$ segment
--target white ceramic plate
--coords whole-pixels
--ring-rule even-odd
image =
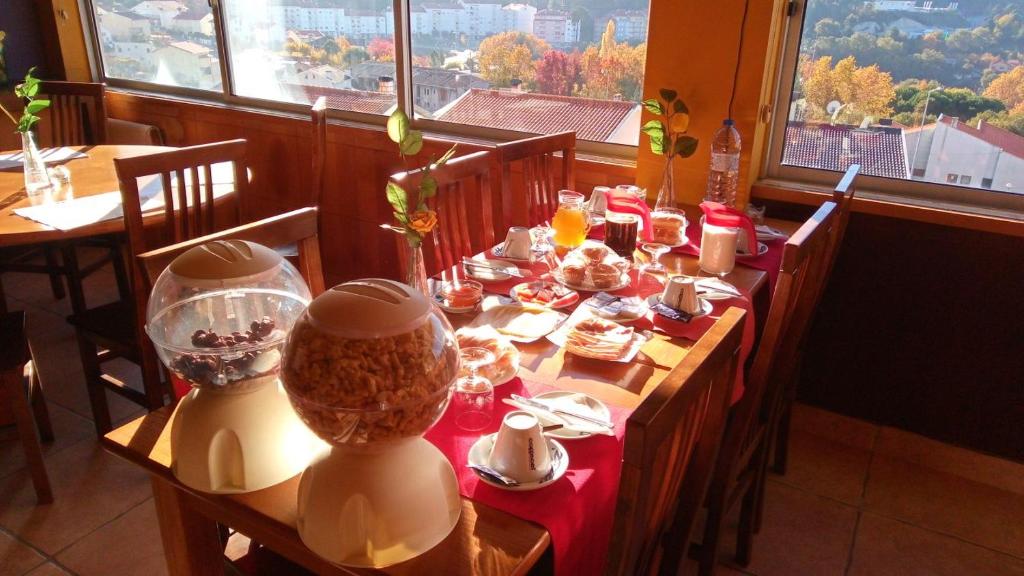
[[[557,328],[568,317],[566,314],[549,309],[530,305],[504,305],[500,304],[489,308],[475,318],[468,326],[475,326],[490,325],[510,340],[514,342],[528,343],[538,340]],[[525,331],[513,334],[502,330],[514,322],[524,322],[516,319],[525,314],[530,314],[543,317],[533,321],[537,323],[536,330],[526,335]]]
[[[763,242],[758,242],[758,252],[757,256],[761,256],[765,254],[768,250],[768,246]],[[742,252],[737,247],[736,255],[739,257],[748,257],[753,255]]]
[[[606,312],[604,308],[597,308],[587,304],[594,299],[593,297],[583,302],[582,305],[590,307],[596,315],[606,319],[618,322],[629,322],[643,317],[647,313],[648,309],[645,299],[639,298],[639,311],[635,314],[628,313],[622,310],[617,314],[611,314]]]
[[[698,290],[705,288],[713,289],[718,285],[722,285],[730,287],[738,292],[735,286],[720,279],[716,278],[696,278],[696,283]],[[715,290],[708,292],[699,292],[699,297],[712,301],[725,300],[739,297],[720,291]]]
[[[579,293],[574,291],[570,292],[576,296],[574,297],[570,297],[563,303],[557,306],[553,306],[550,304],[546,304],[538,302],[525,302],[517,296],[516,291],[520,286],[527,285],[532,283],[535,281],[529,281],[517,285],[509,290],[509,297],[518,302],[525,304],[529,304],[537,306],[541,306],[553,309],[560,309],[572,306],[579,302]]]
[[[533,397],[534,400],[543,401],[550,405],[562,399],[572,398],[576,401],[571,403],[572,411],[611,422],[611,413],[607,406],[598,399],[584,393],[575,392],[564,390],[556,390]],[[546,433],[547,436],[557,438],[561,440],[573,440],[587,438],[599,434],[603,428],[589,425],[584,421],[568,417],[563,418],[557,415],[552,415],[541,410],[532,411],[527,407],[523,409],[536,415],[544,426],[555,424],[563,424],[563,428]]]
[[[598,316],[593,308],[580,306],[573,313],[558,329],[547,335],[547,339],[561,348],[565,348],[569,333],[576,324],[590,317]],[[594,358],[599,360],[623,363],[631,361],[638,354],[640,350],[650,339],[650,334],[634,329],[630,343],[619,358],[612,360],[605,358]],[[590,358],[591,356],[566,350],[566,353]]]
[[[700,313],[693,314],[693,318],[701,317],[711,313],[713,310],[713,304],[703,295],[698,296],[698,300],[701,304],[701,309]],[[653,307],[655,305],[661,303],[661,293],[656,293],[649,296],[647,300],[648,304]]]
[[[446,300],[438,293],[433,296],[434,301],[443,311],[454,314],[464,314],[478,310],[479,304],[469,307],[451,307],[446,305]]]
[[[507,274],[497,270],[469,265],[463,265],[463,269],[468,277],[481,282],[499,282],[508,280],[514,276]],[[496,268],[500,268],[515,272],[519,271],[518,265],[505,260],[485,259],[474,259],[474,261]]]
[[[507,486],[490,479],[478,472],[474,471],[481,481],[496,488],[512,491],[530,491],[539,489],[554,483],[562,477],[568,468],[569,458],[567,451],[560,443],[551,438],[546,438],[552,459],[552,468],[548,475],[536,482],[525,482],[515,486]],[[487,466],[490,453],[493,448],[496,432],[479,438],[470,449],[467,460],[469,464],[483,465]]]

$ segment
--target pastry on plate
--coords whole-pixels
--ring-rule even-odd
[[[619,282],[622,272],[618,267],[610,264],[598,263],[590,268],[590,279],[593,286],[599,289],[606,289],[615,285]]]
[[[488,326],[480,326],[476,327],[464,327],[457,330],[456,335],[460,348],[479,347],[489,350],[495,356],[495,362],[480,368],[482,374],[494,383],[503,376],[515,371],[519,364],[519,351],[508,339],[492,327]]]

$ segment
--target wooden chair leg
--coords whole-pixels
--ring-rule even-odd
[[[37,499],[40,504],[48,504],[53,502],[53,494],[45,466],[40,445],[33,422],[25,392],[20,371],[6,371],[0,377],[5,402],[10,406],[14,416],[19,436],[23,446],[30,473],[37,495]]]
[[[779,414],[774,437],[774,443],[775,447],[772,471],[780,475],[785,475],[787,467],[789,437],[790,433],[792,410],[797,394],[797,385],[800,379],[801,367],[802,362],[798,361],[793,380],[787,384],[782,401],[782,405],[779,409]]]
[[[26,372],[28,387],[29,400],[40,437],[45,442],[52,442],[54,438],[53,430],[38,371],[37,371],[33,360],[26,365]]]
[[[161,380],[160,373],[160,368],[153,349],[145,344],[141,344],[141,351],[144,357],[140,363],[140,369],[142,373],[143,386],[147,401],[149,411],[154,411],[165,406],[165,388]]]
[[[125,257],[124,245],[118,237],[111,237],[111,241],[112,245],[109,254],[115,275],[120,299],[127,301],[132,297]]]
[[[98,436],[102,436],[112,430],[112,423],[105,388],[101,377],[102,373],[97,354],[96,346],[80,332],[76,331],[80,355],[96,431]]]
[[[53,297],[58,300],[63,299],[66,295],[63,278],[60,269],[61,268],[57,256],[57,249],[51,246],[47,246],[43,249],[47,267],[49,270],[49,278]]]
[[[67,280],[72,310],[74,314],[80,314],[86,311],[86,302],[82,285],[81,270],[79,266],[76,249],[74,245],[70,243],[66,243],[61,249],[63,263]]]
[[[717,563],[720,536],[727,498],[726,490],[713,486],[707,501],[707,514],[703,538],[699,549],[700,551],[698,559],[699,568],[698,572],[699,576],[713,576]]]
[[[742,498],[736,545],[736,562],[744,567],[749,565],[752,555],[753,535],[759,532],[763,506],[765,485],[767,478],[767,464],[770,445],[770,437],[766,435],[753,457],[749,465],[754,477]]]

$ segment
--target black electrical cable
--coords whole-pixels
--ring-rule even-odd
[[[728,109],[728,118],[732,119],[733,106],[740,69],[744,39],[744,32],[749,10],[750,0],[745,0],[739,33],[739,38],[735,69]]]

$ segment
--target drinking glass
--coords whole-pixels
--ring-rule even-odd
[[[748,204],[745,210],[746,215],[749,216],[755,225],[765,225],[765,219],[766,205],[756,206],[753,204]]]
[[[555,253],[555,249],[551,242],[551,228],[544,226],[540,226],[535,228],[530,232],[533,237],[530,254],[530,261],[531,265],[541,264],[550,272],[558,268],[558,261]]]
[[[488,426],[492,417],[494,402],[494,389],[490,380],[478,373],[479,368],[495,362],[495,355],[488,350],[480,347],[462,348],[459,353],[462,367],[469,372],[465,375],[459,377],[456,381],[451,403],[455,414],[455,423],[459,429],[472,432],[482,430]]]
[[[651,273],[660,273],[662,274],[666,272],[664,265],[660,263],[660,257],[671,249],[666,245],[658,243],[644,243],[641,248],[646,253],[649,255],[650,261],[643,268],[642,272]]]
[[[590,227],[587,209],[584,204],[584,196],[577,192],[562,189],[559,193],[559,205],[551,223],[554,233],[554,243],[557,248],[562,248],[568,251],[581,245],[585,240]]]

